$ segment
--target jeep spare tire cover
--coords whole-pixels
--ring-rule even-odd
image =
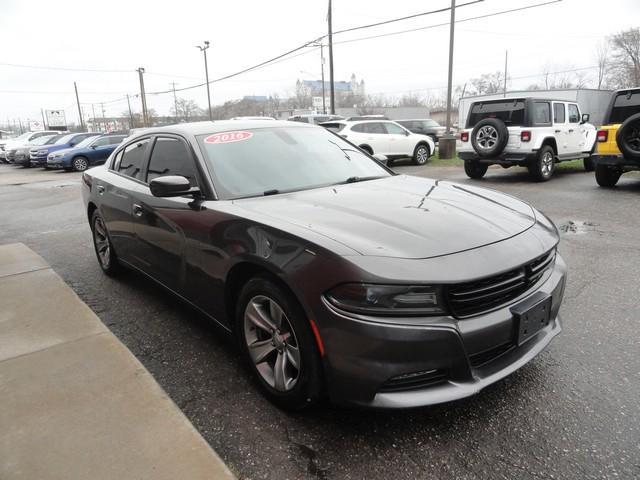
[[[628,117],[622,124],[618,130],[616,136],[616,142],[619,149],[623,154],[625,158],[637,160],[640,160],[640,113]]]
[[[495,118],[487,118],[478,122],[472,130],[471,139],[472,146],[478,155],[482,157],[491,157],[496,156],[503,152],[508,142],[509,133],[506,125],[502,120]]]

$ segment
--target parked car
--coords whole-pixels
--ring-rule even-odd
[[[49,154],[59,150],[71,148],[75,146],[87,138],[100,135],[100,133],[94,132],[89,132],[87,133],[74,133],[66,135],[58,139],[54,144],[50,145],[32,148],[30,151],[30,160],[32,166],[39,166],[47,168],[47,159]]]
[[[88,137],[73,148],[62,149],[49,154],[47,158],[47,167],[56,169],[61,168],[70,171],[83,171],[92,166],[103,164],[115,149],[127,136],[123,134],[115,135],[108,135]]]
[[[477,187],[395,174],[347,141],[325,129],[287,121],[213,121],[154,128],[123,142],[104,165],[84,172],[81,190],[99,265],[108,276],[124,268],[138,270],[201,311],[224,331],[234,335],[258,384],[272,401],[285,408],[302,409],[327,396],[336,403],[374,407],[401,408],[439,403],[467,397],[510,374],[536,357],[561,330],[559,310],[564,292],[566,265],[557,251],[559,233],[549,219],[529,205],[509,195]]]
[[[35,132],[26,132],[19,136],[13,139],[9,139],[0,143],[0,156],[9,163],[12,163],[15,159],[15,153],[17,149],[42,136],[48,136],[61,133],[57,131],[39,131]]]
[[[373,114],[369,115],[361,115],[348,117],[346,120],[349,121],[376,120],[388,120],[390,119],[386,116],[382,114]]]
[[[305,123],[315,124],[319,124],[324,122],[342,120],[345,118],[339,115],[323,114],[305,114],[303,115],[295,115],[288,118],[289,121],[293,121]]]
[[[621,175],[626,172],[640,170],[640,87],[629,89],[619,90],[613,93],[611,101],[605,117],[604,123],[597,132],[597,149],[593,157],[595,165],[595,175],[597,183],[603,187],[612,187],[616,185]]]
[[[234,117],[230,119],[232,120],[275,120],[275,118],[267,116],[237,116],[239,117]]]
[[[393,121],[376,121],[367,120],[363,121],[349,121],[327,122],[320,125],[337,133],[370,154],[384,154],[389,160],[390,165],[394,159],[411,157],[416,165],[424,165],[435,151],[435,145],[432,139],[426,135],[415,134]]]
[[[447,127],[440,126],[440,124],[434,120],[430,119],[410,119],[406,120],[397,120],[395,121],[412,132],[417,134],[421,134],[430,136],[434,142],[437,142],[441,136],[445,133]]]
[[[30,152],[31,148],[39,146],[48,145],[52,144],[64,135],[62,134],[56,134],[58,135],[41,136],[33,140],[27,144],[20,147],[16,150],[13,163],[17,165],[21,165],[27,168],[31,167],[30,158]]]
[[[489,165],[498,164],[506,168],[513,166],[524,166],[528,168],[531,178],[537,181],[548,181],[552,176],[557,162],[583,158],[586,171],[594,170],[590,158],[595,144],[596,130],[594,126],[588,123],[589,114],[582,114],[577,103],[559,100],[522,97],[476,102],[471,105],[465,128],[461,131],[458,152],[460,158],[464,160],[465,172],[471,178],[479,179],[483,177]]]

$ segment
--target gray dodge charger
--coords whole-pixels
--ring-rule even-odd
[[[550,220],[529,205],[508,195],[468,185],[395,174],[384,165],[384,158],[370,156],[346,140],[320,127],[289,122],[215,121],[146,129],[123,141],[105,164],[83,173],[83,196],[99,265],[108,276],[126,269],[137,270],[204,314],[237,341],[258,384],[270,399],[283,408],[300,409],[327,397],[334,403],[386,408],[403,408],[434,404],[467,397],[520,368],[539,354],[561,330],[559,311],[565,286],[566,266],[557,251],[559,234]]]

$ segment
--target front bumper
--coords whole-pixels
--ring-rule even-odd
[[[60,158],[55,158],[57,159],[48,159],[45,163],[48,168],[57,169],[67,168],[69,167],[68,162],[65,162],[64,159]]]
[[[640,170],[640,161],[636,160],[626,159],[622,154],[606,155],[598,154],[594,154],[591,158],[593,159],[594,165],[605,165],[610,167],[614,167],[626,170]]]
[[[394,319],[394,324],[383,319],[358,318],[337,310],[327,302],[323,302],[327,314],[321,319],[327,336],[325,362],[330,398],[336,403],[378,408],[403,408],[425,406],[459,399],[470,396],[514,372],[538,355],[561,330],[559,310],[564,292],[567,266],[558,254],[555,265],[533,288],[508,304],[496,310],[465,319],[457,319],[450,316],[405,319]],[[551,322],[521,346],[516,345],[517,326],[510,308],[534,295],[551,296]],[[390,379],[430,371],[441,372],[444,377],[435,383],[416,388],[397,391],[385,389]]]
[[[13,163],[19,165],[29,165],[30,163],[29,154],[27,153],[19,153],[19,152],[15,154]]]
[[[31,155],[30,156],[30,162],[31,166],[42,167],[46,167],[47,165],[47,158],[46,156],[42,157]]]

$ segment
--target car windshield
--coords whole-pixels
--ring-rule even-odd
[[[481,120],[488,118],[497,118],[501,120],[507,125],[512,126],[523,125],[525,121],[525,105],[524,101],[520,99],[510,100],[505,101],[474,103],[470,110],[467,122],[467,128],[472,128]]]
[[[423,122],[426,127],[438,127],[440,126],[439,123],[434,120],[428,119],[430,120],[426,120]]]
[[[42,136],[35,139],[30,142],[31,145],[35,146],[44,145],[48,143],[55,135],[51,136]]]
[[[302,126],[267,128],[227,132],[197,136],[198,141],[210,167],[217,193],[223,198],[227,199],[265,195],[308,189],[329,185],[390,176],[387,170],[355,147],[323,128],[306,128]]]
[[[56,141],[64,136],[65,135],[55,135],[51,137],[47,137],[47,142],[46,140],[45,145],[48,145],[55,144]]]
[[[75,134],[69,134],[71,135],[66,135],[58,139],[55,143],[57,145],[59,145],[67,143],[73,138],[74,138]]]
[[[614,100],[609,120],[609,123],[615,124],[616,123],[623,123],[626,119],[635,114],[640,113],[640,90],[628,91],[618,93]]]
[[[98,138],[100,138],[100,136],[96,135],[98,136],[91,136],[86,138],[77,144],[76,144],[74,148],[82,148],[86,147],[90,145]]]

